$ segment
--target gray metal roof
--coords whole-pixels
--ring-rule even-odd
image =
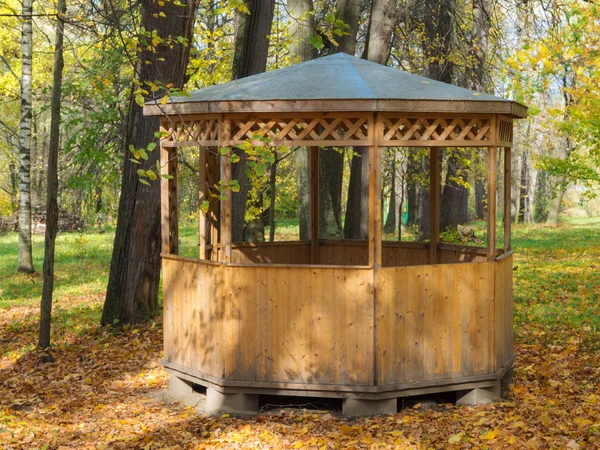
[[[436,101],[490,102],[515,103],[509,100],[481,93],[408,73],[397,69],[358,58],[342,53],[337,53],[332,55],[209,87],[192,92],[190,97],[173,97],[167,110],[171,112],[178,112],[177,104],[188,103],[291,101],[299,102],[321,100],[330,101],[367,100]],[[146,113],[154,113],[153,109],[149,103]],[[183,108],[190,112],[189,108]]]

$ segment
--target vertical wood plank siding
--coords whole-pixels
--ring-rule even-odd
[[[378,372],[376,377],[378,385],[384,385],[452,378],[456,377],[494,373],[495,361],[492,346],[494,342],[494,262],[486,263],[383,268],[378,273],[378,294],[377,341],[379,346],[376,350]]]
[[[496,299],[495,308],[495,319],[496,341],[495,345],[496,361],[497,370],[504,366],[513,357],[513,341],[514,337],[513,326],[513,284],[512,275],[513,269],[512,254],[496,262],[496,272],[495,295]]]
[[[167,361],[219,378],[241,381],[292,382],[296,383],[369,385],[373,383],[373,359],[372,272],[364,269],[255,267],[226,267],[173,258],[163,258],[164,271],[165,357]]]
[[[512,358],[513,340],[512,317],[512,256],[494,262],[388,267],[381,268],[377,273],[377,297],[373,291],[373,273],[372,269],[329,267],[308,267],[228,266],[171,256],[163,256],[164,292],[164,332],[165,360],[218,379],[311,385],[389,386],[492,374],[504,367]],[[426,245],[421,251],[425,260],[429,255]],[[373,301],[377,302],[377,317],[373,317]],[[311,247],[307,243],[307,258]],[[374,329],[377,344],[374,349]]]

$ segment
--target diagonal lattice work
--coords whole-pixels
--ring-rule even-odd
[[[163,146],[183,146],[204,145],[208,146],[213,145],[218,145],[219,133],[219,121],[218,117],[203,116],[199,117],[195,117],[185,116],[185,118],[170,117],[168,121],[163,122],[162,127],[162,131],[167,132],[166,136],[162,140]]]
[[[372,115],[346,115],[316,116],[311,114],[310,116],[298,117],[276,117],[262,116],[230,117],[230,144],[235,145],[248,140],[252,141],[262,138],[268,138],[271,145],[288,145],[292,144],[313,145],[369,145],[372,141],[370,132],[372,128]]]
[[[383,115],[380,117],[382,128],[380,139],[381,145],[400,146],[486,146],[492,144],[493,117],[418,117]]]

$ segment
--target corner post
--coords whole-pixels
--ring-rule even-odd
[[[497,161],[497,153],[498,147],[492,146],[494,147],[488,147],[488,178],[487,207],[487,226],[488,248],[488,261],[494,261],[496,256],[496,183]]]
[[[379,130],[381,123],[379,116],[375,115],[374,127],[376,128],[372,144],[368,150],[369,160],[369,265],[376,270],[380,268],[382,264],[382,238],[381,215],[381,149],[378,142]]]
[[[310,258],[311,264],[319,264],[319,240],[320,236],[319,225],[319,169],[319,147],[310,147],[310,227],[311,249],[311,254]]]
[[[178,196],[177,187],[178,183],[177,178],[177,147],[172,148],[164,146],[161,141],[160,150],[160,161],[163,172],[172,177],[171,179],[160,178],[161,204],[161,228],[162,254],[178,254]],[[161,131],[167,131],[166,123],[161,123]]]
[[[511,147],[505,147],[504,150],[504,252],[507,252],[511,250],[511,185],[512,181],[511,166]]]
[[[199,201],[200,207],[206,201],[208,201],[207,185],[206,162],[207,164],[206,157],[207,149],[202,146],[199,149]],[[208,225],[207,214],[200,209],[199,226],[199,259],[208,259],[207,247],[208,239],[208,235],[207,231]]]
[[[440,229],[440,147],[430,147],[430,157],[429,161],[430,175],[430,259],[430,264],[437,264],[437,250],[440,238],[439,239]]]
[[[227,264],[231,262],[231,216],[232,194],[230,187],[232,173],[231,162],[231,155],[232,149],[228,153],[224,155],[219,152],[220,156],[220,172],[221,184],[226,188],[222,194],[220,218],[220,244],[219,261]],[[225,147],[230,144],[230,121],[222,116],[219,121],[219,139],[220,145]]]

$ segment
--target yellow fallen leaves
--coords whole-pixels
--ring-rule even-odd
[[[497,435],[498,437],[499,429],[497,428],[493,428],[495,429],[491,430],[484,434],[479,437],[483,440],[491,440],[496,439]]]

